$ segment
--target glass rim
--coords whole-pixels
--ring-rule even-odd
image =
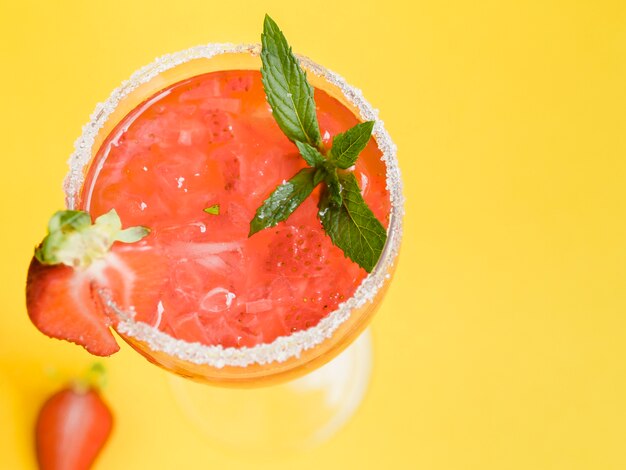
[[[396,155],[397,148],[378,117],[378,111],[367,102],[360,90],[351,86],[339,75],[323,67],[304,56],[296,55],[306,70],[340,89],[346,100],[358,110],[360,119],[375,121],[373,135],[386,168],[386,184],[390,199],[391,209],[386,243],[376,266],[362,281],[352,296],[312,327],[251,347],[224,347],[220,345],[209,345],[177,339],[149,324],[134,320],[134,312],[121,311],[107,291],[100,292],[105,304],[118,316],[119,321],[115,329],[121,334],[145,343],[151,349],[194,364],[211,366],[219,369],[226,366],[245,367],[255,364],[263,365],[275,362],[281,363],[300,356],[303,351],[313,348],[332,338],[334,332],[350,318],[352,312],[373,301],[390,276],[400,248],[404,202],[400,172]],[[222,54],[249,54],[259,56],[261,49],[260,44],[211,43],[164,55],[138,70],[111,93],[105,102],[98,104],[74,145],[74,151],[68,160],[69,170],[64,183],[65,198],[68,209],[75,209],[85,178],[84,168],[91,163],[93,146],[101,129],[122,100],[142,84],[147,83],[162,73],[192,60],[209,59]]]

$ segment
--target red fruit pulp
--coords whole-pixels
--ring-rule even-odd
[[[143,243],[158,247],[168,274],[156,309],[137,312],[137,318],[181,339],[212,345],[235,346],[255,346],[315,325],[343,301],[352,295],[367,273],[343,254],[325,234],[316,216],[319,188],[284,222],[248,238],[249,224],[256,210],[275,187],[306,165],[295,147],[280,130],[265,99],[260,72],[247,70],[214,72],[190,78],[166,88],[129,113],[111,133],[100,148],[89,171],[83,191],[82,208],[96,217],[115,207],[125,226],[145,225],[153,230]],[[382,224],[387,227],[390,207],[381,153],[372,139],[358,160],[354,170],[366,201]],[[333,136],[357,124],[358,120],[346,107],[323,91],[315,89],[317,112],[324,144],[330,148]],[[206,214],[203,209],[219,203],[220,215]]]

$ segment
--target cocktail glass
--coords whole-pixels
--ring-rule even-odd
[[[362,120],[376,120],[373,135],[382,154],[391,204],[387,241],[377,266],[363,281],[353,296],[313,327],[254,347],[228,348],[191,343],[174,338],[152,326],[134,319],[133,312],[121,310],[107,292],[100,292],[109,314],[117,317],[116,332],[133,348],[150,361],[181,377],[208,384],[229,387],[228,389],[198,385],[188,380],[172,378],[172,386],[183,410],[216,442],[239,449],[244,448],[261,452],[310,446],[325,440],[351,416],[362,397],[368,381],[371,350],[368,332],[355,342],[363,332],[382,301],[393,274],[401,240],[403,203],[400,174],[396,158],[396,149],[376,112],[357,89],[350,86],[339,76],[304,57],[299,57],[312,85],[325,91],[338,100]],[[66,204],[69,209],[80,208],[86,173],[105,138],[128,113],[155,93],[183,79],[209,72],[260,68],[260,45],[209,44],[166,55],[137,71],[97,107],[76,143],[65,184]]]

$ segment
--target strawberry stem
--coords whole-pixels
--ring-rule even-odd
[[[85,372],[82,376],[74,380],[72,385],[73,385],[74,390],[80,393],[85,393],[93,389],[99,391],[105,388],[108,382],[108,374],[106,369],[102,363],[98,362],[94,362]]]
[[[140,226],[123,229],[121,221],[116,211],[113,209],[99,217],[92,223],[90,214],[83,211],[66,210],[56,212],[52,217],[48,225],[48,233],[40,245],[35,249],[35,256],[40,263],[48,265],[64,264],[74,268],[86,268],[94,261],[105,256],[111,248],[114,242],[133,243],[147,236],[150,231],[147,227]]]

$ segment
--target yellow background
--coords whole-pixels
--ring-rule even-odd
[[[161,54],[213,41],[257,42],[265,11],[277,20],[296,50],[342,74],[376,106],[398,146],[407,197],[405,239],[398,274],[373,325],[376,357],[372,386],[355,418],[331,442],[301,456],[258,465],[252,468],[568,469],[626,469],[626,4],[621,1],[385,1],[255,2],[86,0],[49,2],[0,0],[0,146],[1,164],[0,295],[0,469],[32,468],[31,427],[39,402],[59,384],[42,371],[54,366],[62,379],[82,369],[92,359],[78,347],[45,338],[30,325],[24,307],[24,279],[33,247],[43,235],[48,216],[63,205],[61,186],[72,144],[95,105],[132,72]],[[212,450],[173,404],[166,374],[126,349],[106,362],[111,376],[106,395],[117,416],[117,429],[97,468],[250,468],[244,461]]]

